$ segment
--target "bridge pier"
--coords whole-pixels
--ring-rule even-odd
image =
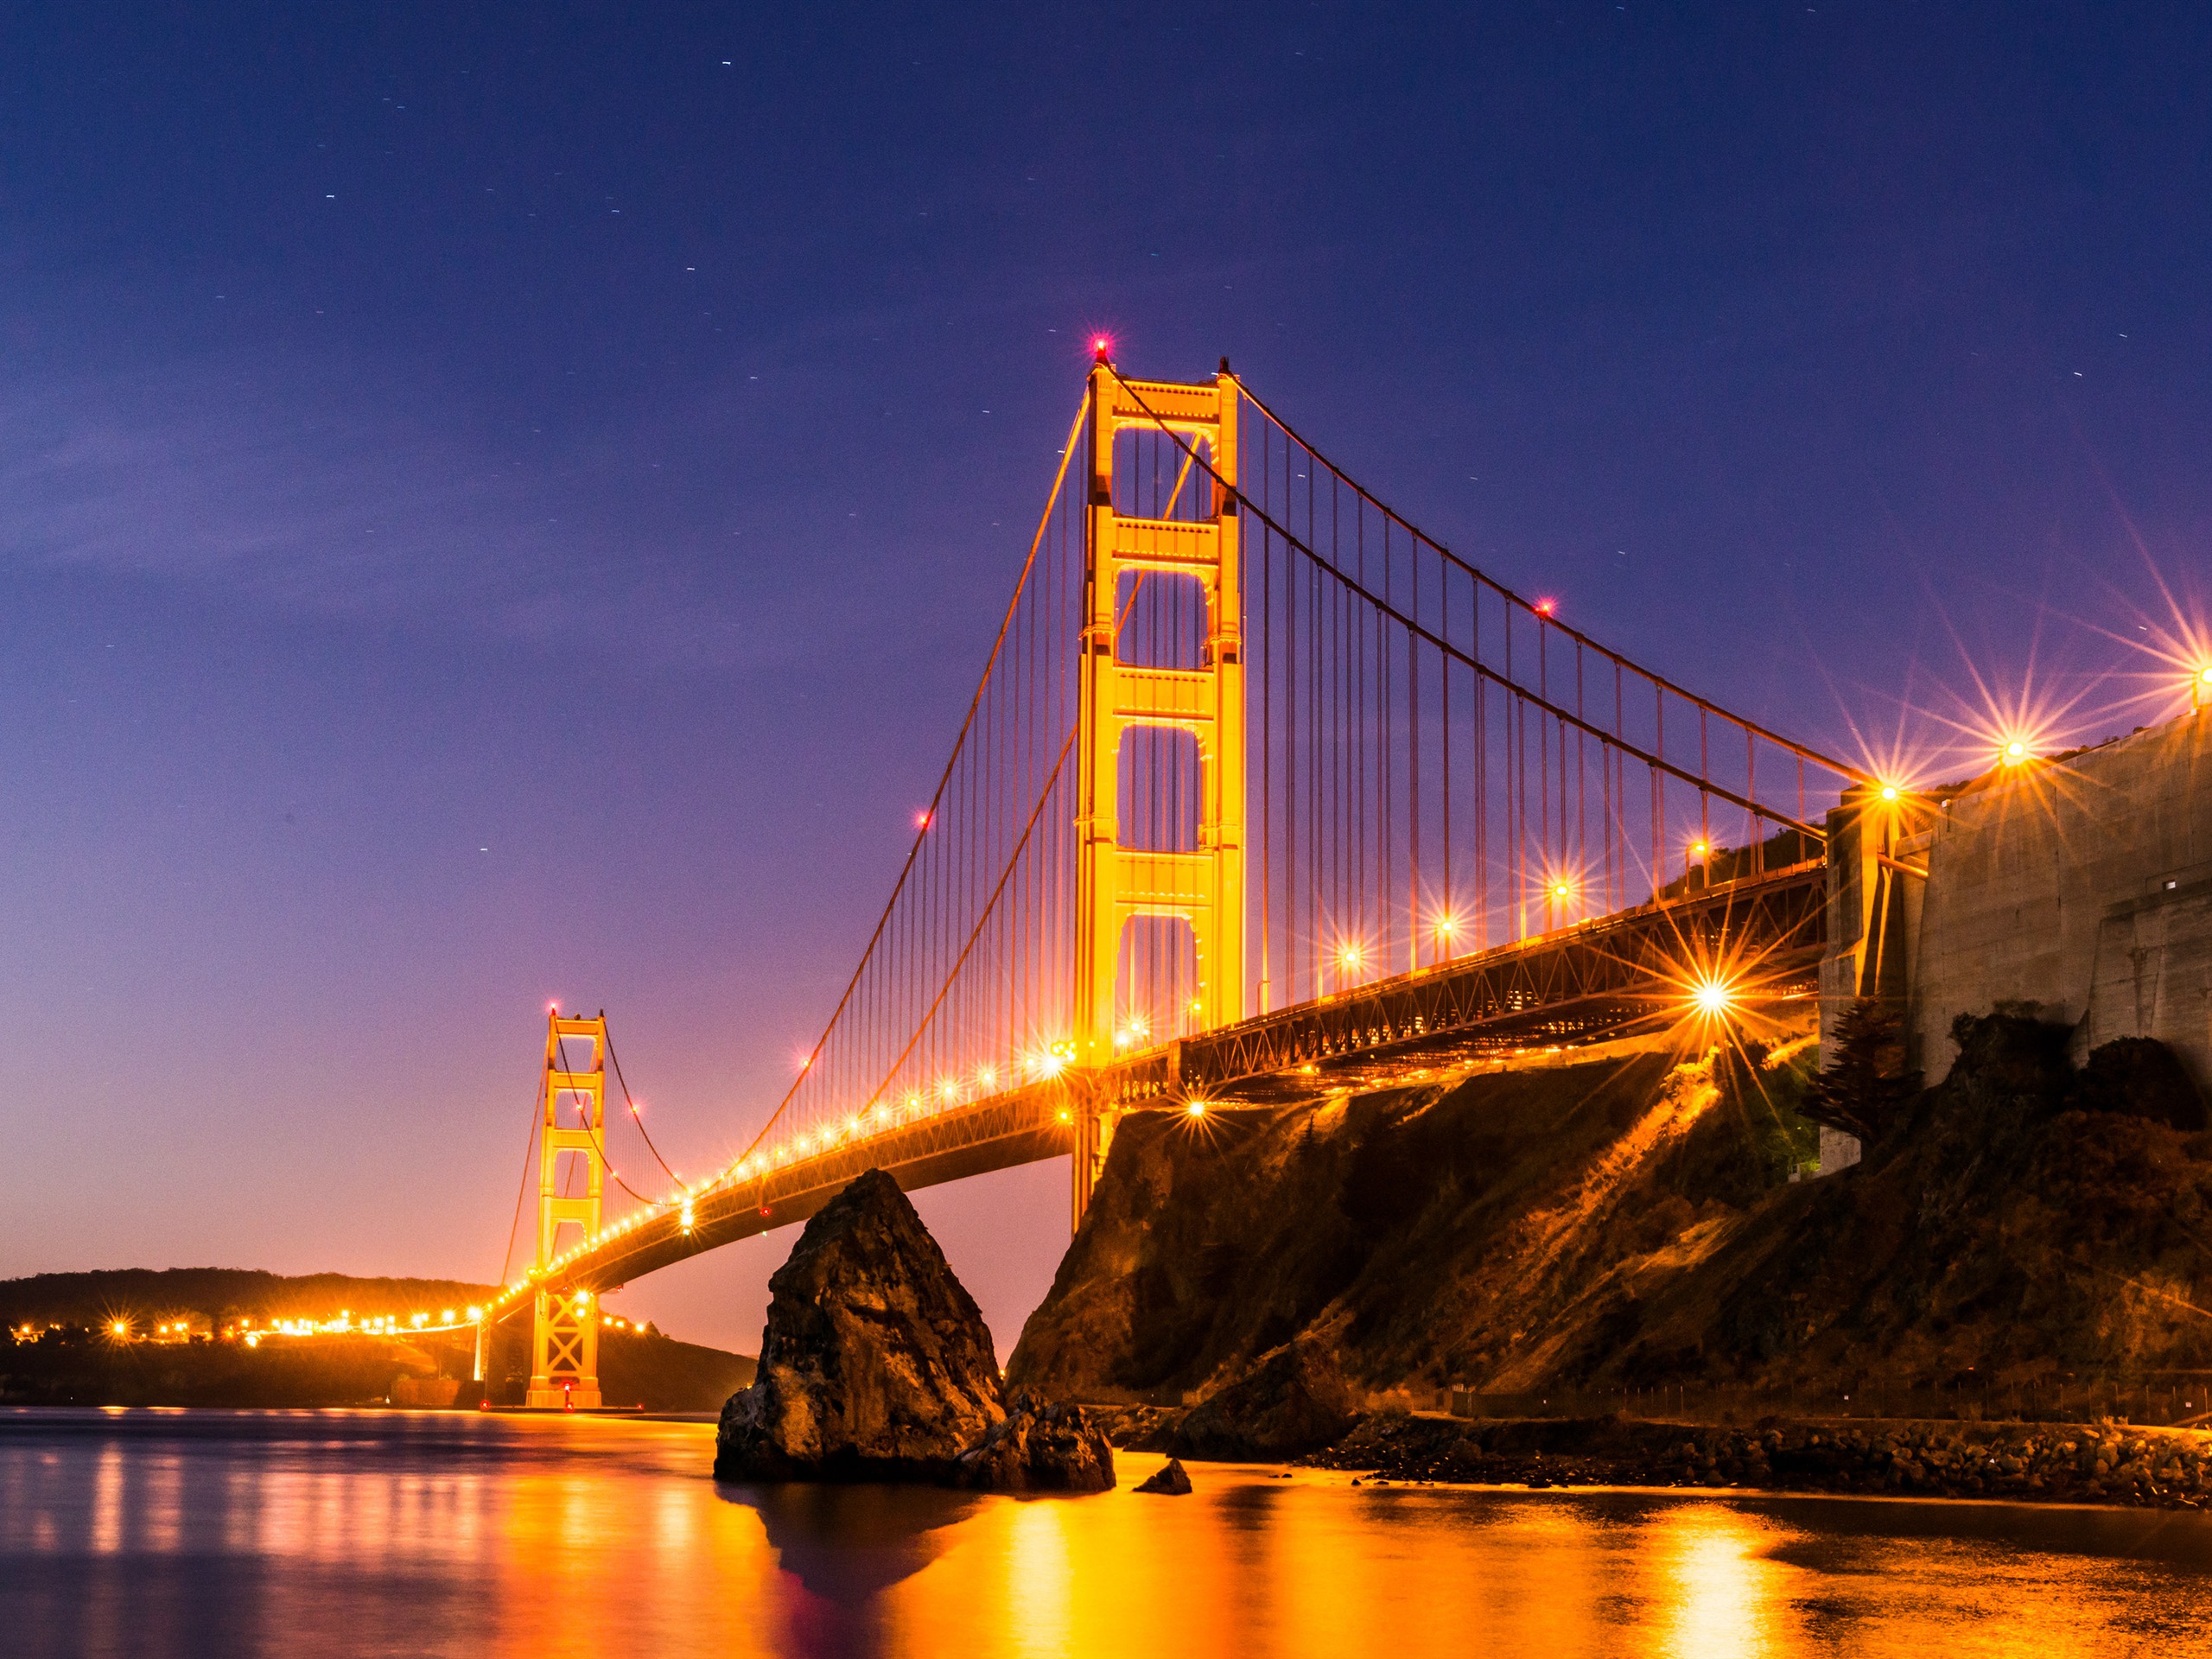
[[[1072,1154],[1071,1228],[1078,1230],[1099,1179],[1110,1143],[1114,1125],[1110,1116],[1086,1100],[1075,1112]]]
[[[1872,1000],[1894,1011],[1902,1023],[1910,1007],[1914,944],[1926,891],[1925,833],[1942,815],[1936,804],[1895,785],[1870,783],[1851,785],[1827,816],[1827,944],[1820,970],[1819,1032],[1823,1065],[1835,1063],[1839,1026],[1854,1004]],[[1856,1137],[1824,1125],[1821,1130],[1821,1173],[1829,1173],[1859,1161],[1861,1148]]]

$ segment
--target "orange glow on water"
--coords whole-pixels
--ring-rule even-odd
[[[1194,1495],[1168,1501],[1128,1491],[1160,1465],[1157,1454],[1119,1454],[1120,1491],[1081,1498],[991,1497],[896,1485],[719,1487],[706,1478],[715,1426],[556,1416],[468,1422],[473,1455],[455,1464],[391,1443],[376,1458],[320,1438],[279,1459],[206,1441],[132,1459],[116,1440],[68,1452],[0,1510],[0,1551],[41,1583],[73,1554],[106,1564],[102,1580],[79,1580],[87,1618],[135,1631],[131,1651],[173,1655],[201,1599],[239,1583],[295,1591],[326,1626],[372,1633],[379,1648],[518,1659],[576,1650],[582,1631],[608,1636],[605,1648],[671,1655],[855,1652],[1100,1659],[1143,1650],[1311,1659],[1384,1651],[1399,1659],[1474,1655],[1675,1655],[1726,1659],[1835,1653],[2075,1655],[2145,1650],[2145,1632],[2184,1633],[2200,1623],[2202,1577],[2170,1540],[2194,1516],[2113,1511],[2093,1517],[1920,1503],[1426,1487],[1351,1488],[1347,1474],[1192,1462]],[[1173,1639],[1132,1642],[1132,1608]],[[127,1566],[128,1597],[102,1587]]]

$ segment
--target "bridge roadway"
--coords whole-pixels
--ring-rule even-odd
[[[1567,1047],[1662,1028],[1682,1015],[1692,977],[1716,967],[1740,982],[1737,1001],[1750,1008],[1814,996],[1826,934],[1825,861],[1813,861],[1637,908],[1360,987],[1141,1052],[1094,1074],[1045,1080],[855,1136],[825,1151],[696,1195],[688,1229],[674,1211],[609,1231],[558,1265],[547,1284],[605,1293],[673,1262],[809,1217],[863,1171],[882,1166],[909,1191],[1070,1154],[1074,1113],[1084,1098],[1113,1109],[1200,1100],[1219,1106],[1272,1104],[1337,1089],[1384,1086],[1416,1068],[1440,1069],[1538,1048]],[[528,1286],[494,1302],[491,1316],[502,1319],[530,1306]]]

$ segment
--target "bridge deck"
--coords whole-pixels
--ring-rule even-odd
[[[604,1292],[683,1258],[809,1217],[863,1171],[882,1166],[911,1190],[1069,1154],[1078,1101],[1130,1108],[1198,1098],[1225,1103],[1268,1103],[1333,1088],[1380,1085],[1416,1066],[1450,1066],[1535,1048],[1570,1047],[1666,1027],[1681,1016],[1687,988],[1700,973],[1723,971],[1741,978],[1740,1001],[1752,1007],[1802,1001],[1814,995],[1825,935],[1825,864],[1813,861],[1370,984],[1136,1054],[1094,1075],[1045,1081],[881,1128],[694,1199],[690,1228],[671,1211],[612,1230],[561,1265],[559,1283]],[[501,1319],[527,1304],[527,1293],[503,1297],[492,1311]]]

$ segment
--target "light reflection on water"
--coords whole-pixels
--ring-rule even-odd
[[[1628,1654],[1707,1659],[1844,1653],[1940,1658],[2212,1651],[2212,1516],[1601,1491],[1534,1493],[1350,1485],[1345,1477],[1198,1465],[1192,1498],[1141,1498],[1128,1491],[1158,1459],[1122,1458],[1123,1491],[1091,1498],[1020,1501],[914,1489],[719,1488],[710,1480],[711,1425],[437,1414],[0,1412],[0,1651],[11,1656],[452,1655],[894,1653],[916,1656],[1509,1654],[1556,1659]]]

